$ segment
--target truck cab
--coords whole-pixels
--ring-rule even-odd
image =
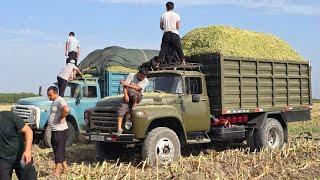
[[[207,132],[210,130],[210,110],[209,99],[207,94],[205,78],[201,72],[197,71],[173,70],[163,70],[159,71],[150,72],[148,76],[149,84],[137,109],[131,111],[130,118],[124,119],[123,124],[124,133],[120,135],[116,134],[117,120],[117,109],[122,101],[123,95],[105,98],[97,102],[96,106],[86,111],[85,116],[87,139],[96,142],[96,149],[98,158],[106,156],[118,151],[121,145],[143,143],[142,154],[144,158],[149,158],[153,164],[155,155],[153,149],[157,149],[161,153],[157,155],[162,162],[168,159],[175,159],[180,156],[180,144],[189,144],[210,142]]]
[[[86,109],[93,107],[98,100],[101,99],[100,88],[98,82],[98,78],[85,78],[85,79],[69,81],[66,89],[64,98],[68,104],[70,109],[70,113],[67,117],[67,121],[69,129],[67,143],[68,146],[72,144],[75,140],[79,133],[83,131],[84,122],[83,119],[83,114]],[[36,134],[43,136],[45,144],[50,147],[50,137],[51,139],[50,131],[50,127],[46,125],[48,119],[52,102],[45,96],[38,96],[40,97],[35,97],[20,99],[16,104],[12,106],[12,111],[18,114],[32,129]]]

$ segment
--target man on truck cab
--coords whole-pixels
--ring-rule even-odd
[[[179,32],[178,31],[181,25],[180,18],[179,14],[173,12],[174,7],[174,3],[172,2],[167,2],[166,5],[166,10],[168,11],[161,15],[160,23],[160,27],[162,31],[163,29],[163,34],[161,46],[161,50],[159,54],[159,57],[162,62],[165,60],[166,55],[169,51],[170,48],[173,48],[177,53],[180,61],[184,63],[185,59],[180,40]]]
[[[123,102],[119,108],[118,109],[118,123],[117,134],[121,134],[123,132],[122,125],[123,116],[127,114],[129,110],[134,110],[137,106],[137,104],[141,102],[144,90],[148,85],[149,81],[146,77],[148,73],[147,69],[141,68],[138,73],[132,73],[127,76],[126,80],[121,80],[120,84],[124,85],[123,86],[124,97],[123,98]]]
[[[82,77],[82,73],[76,65],[75,67],[75,60],[71,60],[59,73],[57,77],[58,84],[59,94],[61,97],[64,97],[65,90],[67,85],[68,81],[73,79],[76,73],[80,74]]]

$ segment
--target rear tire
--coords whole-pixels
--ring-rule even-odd
[[[143,145],[142,152],[142,159],[147,160],[149,165],[154,166],[155,166],[157,162],[157,157],[158,159],[159,164],[166,164],[178,160],[181,154],[181,148],[180,141],[176,133],[172,130],[168,128],[164,127],[159,127],[152,130],[148,133]]]
[[[282,126],[278,120],[273,118],[267,118],[262,128],[260,129],[254,130],[253,135],[249,136],[248,139],[248,143],[250,147],[251,150],[258,149],[256,150],[260,150],[263,148],[269,149],[274,149],[280,147],[284,144],[284,131]]]

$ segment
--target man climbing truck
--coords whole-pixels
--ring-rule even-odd
[[[181,151],[181,147],[190,144],[231,141],[247,141],[251,149],[257,149],[266,148],[271,149],[282,146],[288,139],[287,122],[310,120],[310,111],[312,107],[311,97],[311,68],[308,61],[285,61],[263,60],[246,58],[226,57],[219,53],[211,54],[210,53],[188,57],[189,65],[178,67],[176,71],[171,68],[149,72],[148,79],[154,89],[145,92],[143,99],[136,109],[131,112],[130,119],[124,119],[123,126],[124,132],[120,135],[116,134],[117,126],[117,117],[116,111],[122,100],[122,96],[114,97],[109,97],[97,102],[96,106],[85,111],[87,138],[96,142],[97,157],[102,158],[108,155],[118,152],[127,145],[142,145],[142,156],[153,166],[156,162],[158,156],[159,163],[170,162],[179,158]]]

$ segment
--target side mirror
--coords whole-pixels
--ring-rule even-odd
[[[38,95],[41,96],[42,96],[42,86],[41,85],[39,86]]]
[[[81,95],[80,88],[77,88],[75,92],[76,94],[76,105],[80,104]]]
[[[192,102],[200,102],[200,95],[196,94],[192,95]]]
[[[76,97],[76,105],[79,105],[80,103],[81,97],[79,92]]]

